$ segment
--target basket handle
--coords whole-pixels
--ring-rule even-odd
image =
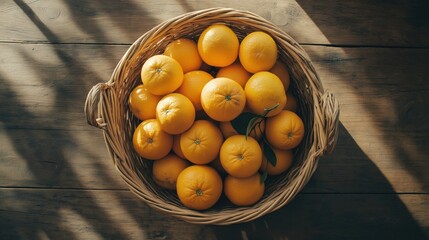
[[[333,94],[328,91],[324,91],[326,92],[321,96],[321,103],[322,113],[324,114],[325,120],[324,128],[325,132],[325,147],[323,152],[328,154],[332,153],[334,149],[337,142],[338,135],[339,129],[338,131],[339,121],[339,101],[335,98]]]
[[[105,92],[109,87],[110,86],[106,83],[98,83],[92,87],[87,96],[85,103],[84,111],[87,119],[88,124],[103,129],[108,125],[104,122],[103,117],[103,103],[102,99]]]

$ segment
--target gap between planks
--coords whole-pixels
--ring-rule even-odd
[[[129,46],[133,44],[133,42],[60,42],[38,41],[34,41],[12,40],[0,40],[0,44],[24,44],[47,45],[91,45],[98,46],[96,45],[105,46]],[[420,49],[424,50],[429,49],[429,47],[423,46],[401,45],[370,45],[364,44],[360,45],[354,44],[330,44],[302,42],[303,43],[297,43],[303,46],[320,46],[324,47],[347,48],[385,48],[390,49],[388,48],[395,49]]]
[[[131,191],[127,188],[73,188],[63,187],[65,188],[59,187],[43,187],[13,186],[0,186],[0,190],[13,190],[46,191],[102,191],[110,191],[127,192]],[[313,192],[300,192],[299,195],[429,195],[429,192],[317,192],[311,191]]]

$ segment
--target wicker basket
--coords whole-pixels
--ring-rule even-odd
[[[108,82],[95,85],[89,92],[85,105],[85,113],[89,124],[103,129],[104,137],[108,150],[118,171],[132,192],[152,207],[166,213],[192,223],[225,225],[253,220],[278,209],[290,202],[309,180],[316,169],[319,157],[332,151],[336,142],[338,130],[339,104],[331,93],[325,92],[317,74],[308,56],[295,40],[279,28],[261,17],[250,12],[224,8],[214,8],[187,13],[162,23],[147,32],[134,42],[119,62]],[[186,37],[196,40],[201,32],[209,25],[220,22],[225,23],[235,31],[240,40],[247,34],[256,30],[267,32],[272,36],[278,45],[279,51],[279,56],[288,66],[291,77],[291,89],[299,101],[298,113],[301,117],[305,125],[306,134],[301,145],[296,149],[294,163],[290,171],[278,177],[268,179],[266,183],[266,190],[262,199],[254,205],[249,207],[235,207],[225,200],[220,200],[211,210],[201,211],[194,211],[183,206],[174,192],[159,188],[151,178],[151,163],[142,159],[133,151],[132,140],[133,131],[139,122],[129,110],[127,100],[132,89],[140,83],[140,70],[146,59],[153,55],[162,53],[167,44],[177,38]]]

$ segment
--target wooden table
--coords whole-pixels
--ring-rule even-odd
[[[429,2],[424,0],[373,1],[369,0],[337,0],[315,1],[308,0],[256,1],[134,0],[111,1],[73,0],[5,0],[0,2],[0,239],[426,239],[429,235],[429,19]],[[321,159],[317,171],[303,191],[290,204],[275,212],[252,222],[228,226],[209,226],[193,225],[155,211],[130,193],[114,167],[104,144],[101,131],[88,125],[83,112],[84,101],[90,88],[97,83],[107,81],[119,60],[134,40],[160,22],[189,11],[219,6],[253,11],[276,24],[302,44],[312,59],[325,87],[335,94],[341,105],[339,141],[334,153]]]

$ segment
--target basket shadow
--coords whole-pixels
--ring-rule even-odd
[[[251,222],[228,226],[213,227],[218,239],[236,239],[240,238],[247,239],[426,239],[425,234],[413,218],[400,198],[395,194],[372,194],[380,191],[394,193],[392,187],[377,167],[362,151],[345,128],[341,125],[337,148],[332,155],[321,159],[315,175],[301,193],[289,204],[276,211]],[[352,188],[354,192],[365,192],[363,193],[347,193],[348,188]],[[360,182],[364,182],[357,186],[351,185]],[[333,172],[337,174],[328,174]]]
[[[429,83],[426,78],[429,73],[426,61],[429,52],[424,48],[418,48],[424,44],[419,40],[425,38],[425,33],[429,32],[429,20],[424,14],[423,9],[428,9],[429,5],[428,1],[414,1],[409,4],[399,1],[391,1],[373,2],[366,4],[361,1],[356,0],[344,2],[335,6],[337,15],[326,9],[326,13],[317,15],[330,5],[304,0],[298,0],[297,4],[303,9],[330,43],[336,45],[355,45],[362,44],[363,48],[345,47],[333,49],[331,53],[321,56],[315,51],[310,54],[316,59],[323,59],[321,65],[331,70],[331,74],[339,75],[344,74],[344,80],[351,89],[355,90],[356,96],[363,96],[359,103],[372,119],[370,121],[378,128],[381,141],[374,140],[374,149],[381,146],[389,148],[390,153],[386,151],[379,155],[379,159],[372,159],[376,161],[389,161],[391,165],[398,163],[410,176],[406,181],[415,181],[414,186],[416,190],[402,189],[399,191],[421,191],[426,193],[429,189],[429,179],[427,173],[429,166],[425,159],[429,152],[428,146],[429,142],[429,114],[426,108],[429,101]],[[369,11],[380,9],[384,7],[392,7],[386,13],[379,13],[383,16],[395,9],[397,15],[390,15],[390,20],[397,25],[398,29],[391,27],[385,28],[381,25],[364,28],[353,19],[353,15],[347,7],[355,6],[355,12],[359,12],[362,19],[377,19],[378,11]],[[325,24],[330,15],[338,25]],[[377,31],[387,35],[381,39],[375,37]],[[402,38],[395,35],[401,31],[407,32]],[[366,47],[373,45],[384,45],[380,48]],[[340,102],[352,103],[348,98],[344,101],[339,98]],[[345,74],[343,69],[349,69],[349,73]],[[404,44],[405,48],[396,48]],[[346,64],[351,68],[344,68]],[[346,98],[351,95],[342,95]]]

